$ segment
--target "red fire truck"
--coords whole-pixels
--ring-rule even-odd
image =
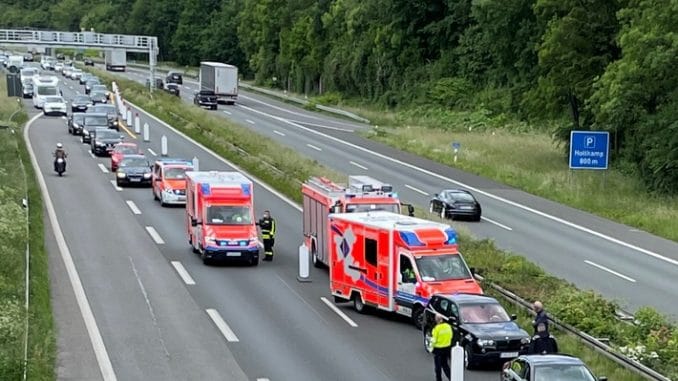
[[[352,302],[356,311],[361,312],[370,307],[397,313],[411,317],[416,326],[420,327],[424,309],[432,295],[440,293],[483,293],[481,288],[458,250],[456,231],[448,225],[389,212],[372,212],[329,214],[330,265],[330,288],[336,302]]]
[[[199,253],[206,265],[213,259],[221,258],[247,261],[252,265],[258,265],[259,253],[260,249],[253,208],[253,185],[251,181],[239,172],[189,171],[186,174],[186,224],[189,241],[195,253]]]
[[[356,175],[349,177],[348,186],[341,184],[337,184],[324,177],[312,177],[302,185],[303,201],[303,225],[304,241],[312,256],[314,267],[321,267],[329,265],[329,256],[327,236],[328,232],[328,214],[333,213],[350,213],[382,210],[397,213],[401,213],[401,206],[407,206],[409,214],[413,216],[414,210],[410,204],[402,204],[391,186],[368,176]]]

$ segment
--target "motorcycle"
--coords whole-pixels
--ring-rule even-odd
[[[55,162],[55,170],[58,174],[60,177],[66,170],[66,162],[64,158],[57,158]]]

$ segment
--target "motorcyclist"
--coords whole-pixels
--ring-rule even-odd
[[[68,156],[64,148],[63,147],[62,143],[57,143],[56,148],[56,149],[53,154],[54,158],[55,158],[54,163],[54,170],[57,171],[57,166],[56,168],[57,163],[57,159],[62,158],[65,162],[66,157]]]

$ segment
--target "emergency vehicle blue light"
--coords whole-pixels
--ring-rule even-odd
[[[450,228],[445,230],[445,233],[447,237],[446,244],[451,245],[453,245],[457,243],[457,236],[456,231]]]
[[[399,231],[400,237],[408,246],[425,246],[425,244],[419,240],[415,233],[413,232],[405,232],[401,231],[400,233]]]
[[[249,196],[250,194],[250,185],[248,184],[241,184],[241,188],[243,192],[243,194]]]
[[[209,184],[201,184],[201,191],[203,195],[210,195],[211,193],[211,189]]]

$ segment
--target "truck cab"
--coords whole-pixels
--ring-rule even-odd
[[[183,159],[162,159],[157,161],[153,164],[152,177],[152,190],[154,198],[160,202],[161,206],[174,205],[184,205],[186,202],[186,172],[194,170],[192,161]]]

